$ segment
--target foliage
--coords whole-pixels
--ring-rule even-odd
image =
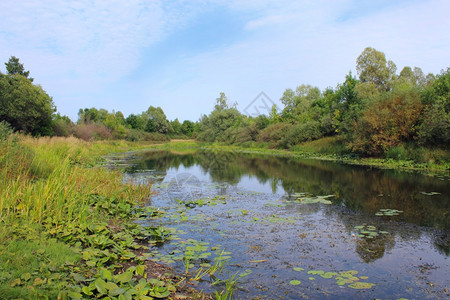
[[[390,85],[396,71],[396,66],[391,60],[387,61],[384,53],[376,50],[370,47],[366,47],[361,54],[357,59],[356,69],[358,73],[360,81],[363,83],[373,83],[379,91],[387,91],[390,89]]]
[[[239,111],[235,108],[230,106],[227,102],[227,98],[225,94],[221,93],[219,98],[216,99],[216,104],[214,109],[209,116],[204,116],[201,120],[202,131],[197,138],[202,141],[207,141],[211,142],[216,141],[227,142],[230,135],[230,131],[234,127],[239,127],[241,122],[243,118]]]
[[[173,130],[168,120],[167,119],[165,114],[161,107],[156,107],[150,106],[146,112],[144,113],[145,117],[147,120],[147,124],[145,130],[148,132],[157,132],[163,134],[168,134],[172,132]]]
[[[350,145],[353,150],[362,153],[372,155],[379,155],[387,151],[390,147],[394,147],[403,142],[411,141],[416,132],[423,106],[420,100],[420,95],[416,90],[412,90],[401,93],[392,93],[386,94],[370,103],[363,113],[361,117],[355,124],[355,133],[354,138]]]
[[[73,134],[73,127],[75,126],[68,116],[62,116],[58,113],[57,113],[53,115],[52,126],[53,135],[56,136],[60,136],[67,137]]]
[[[9,75],[20,75],[26,77],[32,83],[34,79],[29,77],[30,71],[25,71],[24,65],[20,63],[18,58],[14,56],[11,56],[9,60],[5,64],[8,76]]]
[[[22,131],[36,136],[41,135],[50,135],[52,132],[52,115],[55,109],[52,99],[39,85],[33,85],[31,81],[25,77],[17,74],[13,75],[5,75],[0,73],[0,121],[6,121],[17,131]]]

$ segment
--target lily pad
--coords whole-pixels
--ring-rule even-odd
[[[290,285],[297,285],[301,284],[301,281],[297,280],[291,280],[290,283]]]
[[[306,269],[298,267],[294,267],[293,270],[296,271],[301,272],[299,271],[303,271]]]
[[[362,282],[355,282],[353,283],[348,285],[348,287],[355,289],[368,289],[376,285],[372,283]]]

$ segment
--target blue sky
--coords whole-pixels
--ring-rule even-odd
[[[225,92],[231,102],[236,102],[241,112],[262,91],[280,106],[279,99],[286,88],[294,88],[301,84],[311,84],[320,88],[335,87],[350,70],[355,74],[355,60],[365,47],[370,46],[382,51],[397,64],[398,72],[405,66],[420,66],[425,73],[437,73],[450,66],[450,1],[337,0],[333,1],[202,0],[194,1],[118,0],[114,1],[82,0],[1,0],[0,5],[0,62],[6,62],[11,55],[17,56],[35,79],[53,98],[59,112],[76,120],[79,108],[93,107],[124,112],[124,116],[141,113],[150,106],[161,106],[170,120],[198,120],[202,114],[209,114],[220,92]],[[0,70],[6,72],[3,63]]]

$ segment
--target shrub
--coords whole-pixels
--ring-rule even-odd
[[[13,130],[11,126],[8,122],[4,121],[1,121],[0,124],[0,141],[2,141],[7,140],[9,136],[13,133]]]
[[[101,124],[95,124],[89,123],[87,124],[81,124],[77,125],[74,129],[74,136],[87,141],[98,140],[105,140],[110,139],[112,138],[112,134],[111,132],[105,125]]]
[[[385,94],[379,99],[375,100],[368,105],[363,112],[362,115],[355,125],[355,132],[350,147],[355,151],[363,154],[374,155],[379,155],[386,152],[389,148],[394,147],[403,142],[408,142],[415,136],[417,127],[423,108],[420,98],[420,94],[415,90],[411,90],[398,93],[389,93]]]

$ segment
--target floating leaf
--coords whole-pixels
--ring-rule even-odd
[[[302,284],[301,283],[301,281],[297,280],[292,280],[291,279],[290,284],[295,286],[296,285]]]
[[[293,270],[296,271],[301,272],[299,271],[304,271],[304,268],[296,267],[294,267]]]
[[[319,275],[324,274],[324,271],[318,270],[311,270],[306,273],[314,275]]]
[[[355,282],[353,283],[348,285],[348,287],[355,289],[368,289],[376,285],[372,283],[360,282]]]

